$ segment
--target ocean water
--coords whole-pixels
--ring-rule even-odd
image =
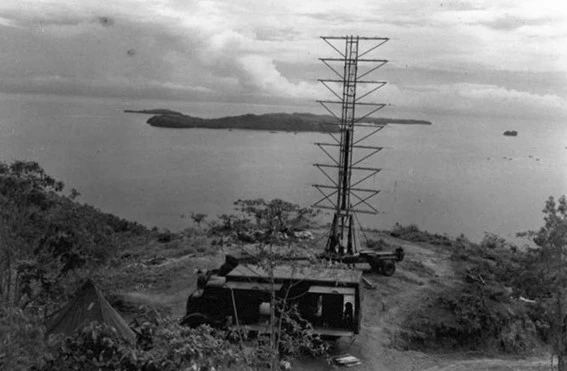
[[[49,173],[81,193],[80,200],[104,210],[145,224],[178,230],[190,225],[190,212],[202,212],[211,216],[231,212],[234,200],[253,198],[280,198],[306,206],[318,201],[320,194],[310,184],[325,183],[325,179],[312,164],[326,161],[326,156],[312,143],[332,141],[327,134],[194,129],[183,130],[155,128],[145,124],[149,115],[123,113],[123,109],[169,108],[196,116],[209,117],[249,113],[309,111],[310,107],[298,107],[209,103],[173,102],[30,95],[0,95],[0,161],[24,159],[38,161]],[[433,121],[433,126],[390,125],[364,144],[385,146],[385,150],[360,165],[378,167],[384,170],[364,183],[365,188],[382,189],[372,204],[382,212],[377,215],[360,215],[360,221],[365,227],[389,228],[396,222],[407,224],[414,223],[429,231],[457,236],[462,233],[471,239],[480,240],[485,231],[512,238],[516,232],[538,228],[542,223],[542,209],[547,196],[567,194],[567,131],[563,122],[424,115],[416,118]],[[504,137],[503,130],[518,130],[518,137]]]

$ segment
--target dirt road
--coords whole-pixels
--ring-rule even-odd
[[[360,334],[352,343],[344,340],[339,341],[332,354],[338,355],[347,353],[359,358],[362,364],[351,369],[360,371],[470,371],[549,370],[550,359],[536,358],[531,359],[515,358],[490,358],[458,353],[446,354],[427,354],[422,352],[397,350],[395,346],[397,333],[403,321],[431,295],[442,291],[457,282],[450,260],[450,251],[445,247],[404,241],[382,234],[369,237],[385,240],[389,244],[402,246],[406,252],[406,259],[398,264],[396,273],[391,277],[386,277],[365,271],[365,277],[375,285],[375,289],[366,289],[364,293],[363,310],[363,326]],[[295,369],[304,370],[327,370],[340,368],[325,361],[298,362]]]

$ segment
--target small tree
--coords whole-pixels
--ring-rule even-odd
[[[207,215],[203,213],[191,213],[191,218],[194,223],[201,229],[201,223],[204,222],[207,217]]]
[[[269,342],[266,347],[261,347],[260,351],[267,353],[271,369],[276,369],[279,361],[280,350],[296,356],[301,350],[307,350],[317,354],[322,354],[327,350],[311,332],[310,324],[302,320],[295,307],[289,305],[288,298],[290,291],[296,284],[292,283],[287,287],[283,298],[276,298],[274,270],[278,266],[283,264],[292,265],[291,260],[301,254],[294,231],[298,228],[305,226],[317,214],[312,208],[306,208],[278,199],[267,201],[260,199],[254,200],[238,200],[235,204],[236,208],[241,214],[233,218],[223,217],[223,226],[219,229],[230,236],[230,241],[235,242],[248,253],[254,255],[256,264],[268,273],[268,281],[271,285],[270,296],[269,335]],[[253,245],[253,250],[247,249],[246,244]]]
[[[541,272],[541,281],[540,286],[542,290],[540,300],[545,302],[544,306],[551,331],[550,336],[553,352],[558,358],[558,371],[567,371],[567,323],[566,319],[567,311],[567,202],[566,196],[561,196],[557,202],[551,196],[546,202],[543,210],[544,216],[544,225],[537,231],[532,231],[521,234],[529,237],[539,247],[538,254],[538,259],[534,262],[533,267]]]
[[[40,364],[41,357],[47,348],[44,338],[44,332],[41,319],[36,316],[31,316],[27,315],[21,310],[17,308],[0,308],[0,369],[5,370],[28,370]]]
[[[138,228],[135,224],[101,212],[89,206],[80,204],[72,200],[78,192],[72,192],[68,197],[62,193],[64,185],[48,175],[37,163],[17,161],[11,164],[0,163],[0,305],[15,306],[25,309],[36,304],[41,305],[51,302],[58,302],[62,295],[69,287],[69,274],[84,269],[90,269],[106,262],[110,256],[116,253],[117,235]]]
[[[59,182],[47,175],[37,163],[17,161],[9,165],[0,162],[0,297],[5,305],[20,305],[22,297],[29,293],[29,282],[36,279],[29,274],[29,267],[35,262],[38,255],[36,250],[46,231],[46,214],[55,204],[53,196],[61,192],[63,188],[63,183]],[[44,272],[35,271],[35,276],[44,274]]]

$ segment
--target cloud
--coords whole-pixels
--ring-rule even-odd
[[[466,99],[478,100],[495,102],[499,105],[526,105],[536,107],[543,107],[553,109],[557,109],[565,107],[566,100],[556,95],[547,94],[543,95],[531,94],[526,92],[503,88],[499,86],[491,85],[463,84],[458,84],[455,88],[460,96]]]
[[[11,19],[2,17],[0,15],[0,26],[9,27],[18,27],[17,22]]]
[[[551,23],[551,20],[547,18],[531,19],[520,18],[508,16],[505,16],[485,23],[483,24],[497,30],[507,30],[505,31],[515,30],[527,26],[539,26],[543,24]]]
[[[501,117],[533,118],[540,117],[567,117],[567,100],[563,97],[552,94],[536,94],[489,84],[456,83],[458,84],[408,86],[401,88],[395,86],[389,90],[390,96],[394,103],[410,110],[420,109],[434,111],[460,112],[470,115],[477,115]]]
[[[16,23],[26,28],[28,33],[12,34],[11,46],[20,51],[3,61],[0,73],[19,76],[22,85],[30,84],[42,89],[48,89],[48,83],[38,84],[34,79],[47,76],[64,76],[67,81],[73,80],[92,85],[96,88],[114,81],[127,81],[131,85],[138,84],[141,90],[150,81],[164,81],[164,87],[174,81],[181,86],[195,86],[220,95],[235,96],[242,94],[277,97],[304,97],[313,85],[305,82],[291,82],[277,70],[270,52],[281,47],[276,45],[290,29],[289,25],[272,27],[271,37],[258,38],[258,33],[267,33],[267,24],[261,21],[259,27],[250,27],[235,17],[238,22],[231,21],[230,16],[235,7],[221,2],[203,1],[188,5],[182,3],[158,2],[148,10],[134,5],[132,1],[119,2],[108,10],[98,2],[85,1],[82,6],[61,1],[44,5],[42,11],[30,8],[30,12],[20,12],[13,8],[5,12]],[[31,48],[21,48],[22,43],[29,42],[30,32],[35,39]],[[88,85],[81,91],[90,91]],[[8,84],[13,88],[17,81]]]
[[[546,1],[545,6],[529,1],[438,1],[402,0],[394,2],[378,2],[367,0],[343,2],[320,0],[290,0],[277,2],[202,0],[117,0],[112,2],[52,0],[43,2],[20,0],[0,2],[0,41],[7,52],[0,55],[0,76],[7,77],[0,85],[2,90],[73,91],[82,94],[104,94],[153,97],[180,96],[192,99],[295,101],[315,100],[325,90],[314,82],[325,73],[325,68],[316,59],[334,53],[318,37],[322,35],[362,34],[393,37],[392,41],[380,48],[377,55],[392,60],[392,72],[383,71],[394,80],[391,91],[393,103],[414,107],[428,106],[441,110],[448,106],[470,111],[487,104],[496,113],[499,106],[490,101],[502,100],[501,107],[512,110],[560,110],[566,94],[567,64],[567,18],[561,10],[562,1]]]
[[[255,89],[259,88],[261,92],[271,95],[283,97],[294,98],[312,99],[320,94],[321,90],[316,83],[310,83],[302,81],[297,83],[292,83],[282,75],[277,69],[273,61],[266,57],[255,55],[246,55],[239,58],[240,68],[244,74],[242,83]]]

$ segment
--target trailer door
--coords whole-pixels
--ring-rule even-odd
[[[351,329],[356,326],[358,309],[356,306],[357,303],[355,299],[355,288],[349,287],[311,286],[309,290],[309,294],[319,294],[321,298],[322,308],[322,319],[325,326],[336,328],[346,328]]]

